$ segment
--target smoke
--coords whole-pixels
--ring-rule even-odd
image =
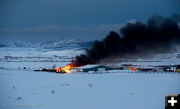
[[[150,18],[148,19],[146,23],[138,22],[132,23],[128,23],[123,27],[120,30],[120,34],[116,33],[117,32],[112,31],[102,40],[100,41],[96,40],[90,49],[86,49],[85,53],[75,57],[75,60],[72,60],[72,64],[75,66],[80,66],[90,64],[94,64],[99,62],[103,60],[114,56],[120,58],[122,58],[128,55],[129,56],[134,56],[140,54],[149,55],[154,53],[167,52],[175,45],[179,44],[180,38],[180,30],[179,25],[180,19],[180,15],[173,15],[167,18],[165,18],[157,14],[155,14]]]

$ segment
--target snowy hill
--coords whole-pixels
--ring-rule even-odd
[[[78,39],[72,39],[70,40],[55,40],[43,42],[38,41],[36,42],[28,41],[22,42],[24,41],[14,41],[6,43],[2,43],[1,41],[0,46],[0,48],[6,47],[10,47],[17,48],[15,47],[28,48],[37,48],[52,49],[60,50],[67,49],[82,49],[90,47],[92,43],[92,41],[86,41]]]
[[[4,44],[0,44],[0,61],[46,61],[50,62],[59,61],[69,61],[75,56],[83,52],[85,49],[90,47],[92,43],[91,41],[75,40],[55,40],[57,41],[39,42],[17,42],[17,41],[9,43]]]
[[[85,52],[85,48],[90,48],[93,42],[92,41],[76,40],[59,40],[43,42],[30,42],[32,41],[26,42],[20,42],[16,41],[9,43],[4,44],[0,44],[0,62],[70,62],[75,56]],[[108,60],[103,60],[103,62],[108,62],[115,65],[124,64],[144,65],[169,65],[180,64],[180,50],[177,48],[180,48],[180,47],[178,47],[173,50],[169,52],[160,54],[154,54],[153,56],[149,56],[137,58],[135,58],[136,60],[130,56],[126,56],[125,55],[124,60],[120,59],[111,58]]]

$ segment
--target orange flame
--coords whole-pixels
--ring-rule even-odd
[[[61,69],[67,73],[71,73],[71,67],[72,66],[68,65],[63,68]]]
[[[128,67],[131,71],[135,71],[139,69],[137,68],[133,68],[135,67],[128,66]]]
[[[70,64],[66,65],[68,66],[56,68],[56,72],[60,72],[71,73],[71,68],[76,68]]]

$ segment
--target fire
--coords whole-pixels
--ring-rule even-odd
[[[56,68],[56,72],[61,72],[62,67],[58,67],[60,68]]]
[[[61,69],[67,73],[71,73],[71,67],[72,66],[68,65],[63,68]]]
[[[137,68],[133,68],[135,67],[128,66],[128,67],[131,71],[135,71],[139,69]]]
[[[71,68],[76,68],[74,67],[70,64],[66,65],[68,66],[56,68],[56,72],[60,72],[71,73]]]

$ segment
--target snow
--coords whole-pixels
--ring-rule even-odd
[[[165,94],[176,94],[180,93],[180,89],[179,85],[180,81],[180,74],[174,73],[162,73],[158,74],[152,73],[143,74],[135,73],[122,73],[100,74],[57,74],[53,73],[41,72],[25,71],[0,69],[0,87],[0,109],[22,109],[26,108],[41,109],[87,109],[109,109],[113,108],[132,109],[163,109],[165,105]]]
[[[94,74],[84,73],[60,74],[44,72],[35,72],[32,70],[46,68],[52,68],[55,64],[57,68],[67,65],[71,60],[75,56],[80,54],[84,52],[84,50],[73,47],[78,47],[78,46],[71,44],[71,46],[67,48],[66,47],[70,42],[66,42],[66,46],[61,42],[54,42],[50,43],[46,43],[41,49],[41,45],[30,47],[22,45],[18,45],[18,47],[10,47],[6,46],[0,48],[0,105],[0,109],[23,109],[27,108],[40,109],[118,109],[163,109],[165,105],[165,94],[180,94],[180,73],[153,73],[149,72],[145,73],[131,72],[129,70],[121,72],[117,70],[109,71],[112,73],[100,73]],[[167,65],[180,64],[180,58],[176,57],[176,54],[180,54],[180,53],[171,53],[167,55],[161,55],[150,60],[141,60],[130,62],[126,62],[116,63],[117,65],[126,64],[130,64],[143,66],[162,65]],[[63,45],[61,49],[57,47]],[[68,49],[72,47],[73,48],[74,49]],[[88,66],[92,68],[92,65]],[[28,45],[31,46],[31,43]]]
[[[82,50],[67,50],[69,49],[61,50],[56,50],[46,49],[30,48],[25,48],[17,47],[19,48],[6,47],[2,47],[4,48],[0,48],[0,57],[3,58],[5,56],[20,57],[43,57],[58,56],[74,57],[75,56],[78,54],[82,53],[84,51]]]

